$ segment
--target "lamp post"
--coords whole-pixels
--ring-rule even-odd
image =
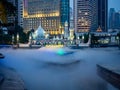
[[[17,46],[19,49],[19,34],[17,34]]]
[[[29,46],[31,49],[32,45],[32,31],[29,36]]]
[[[12,45],[14,45],[14,35],[12,35]]]
[[[82,39],[83,44],[84,42],[84,38],[85,38],[83,34]]]
[[[33,34],[35,30],[33,29],[30,30],[29,39],[29,46],[31,49],[32,45],[34,35],[33,37],[34,34]]]

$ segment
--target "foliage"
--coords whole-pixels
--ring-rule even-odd
[[[99,37],[95,36],[95,34],[91,34],[91,43],[92,45],[97,44],[98,44],[98,38]]]
[[[23,28],[17,25],[16,28],[16,35],[19,34],[19,42],[21,43],[25,43],[29,40],[27,40],[27,35],[24,31],[23,33]]]
[[[84,43],[87,43],[89,38],[89,34],[84,34]]]
[[[6,0],[0,0],[1,3],[5,6],[6,14],[12,16],[10,15],[15,16],[16,13],[15,13],[17,9],[16,8],[14,5]]]
[[[1,28],[0,30],[0,44],[11,44],[12,40],[12,36],[9,34],[9,31],[7,35],[5,33],[4,35]]]

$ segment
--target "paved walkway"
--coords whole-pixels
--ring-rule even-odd
[[[25,88],[24,83],[22,79],[20,77],[15,70],[8,68],[0,64],[0,90],[28,90],[26,89]]]
[[[119,89],[120,90],[120,67],[119,63],[117,64],[109,64],[97,65],[97,67],[98,75],[102,77],[103,79],[107,81],[115,87]]]

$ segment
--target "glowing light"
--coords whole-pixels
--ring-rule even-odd
[[[65,46],[63,45],[47,45],[44,47],[51,48],[61,48]]]
[[[59,49],[57,52],[58,55],[64,55],[65,53],[63,49]]]
[[[60,13],[58,11],[54,13],[42,14],[38,14],[28,15],[28,12],[24,11],[24,18],[29,18],[42,17],[49,17],[60,16]]]

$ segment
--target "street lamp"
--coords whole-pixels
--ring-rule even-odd
[[[32,31],[29,36],[29,46],[31,49],[32,42],[32,38],[33,40],[32,35]]]
[[[12,35],[12,44],[14,44],[14,35]]]
[[[19,34],[17,34],[17,47],[19,47]]]
[[[85,38],[83,34],[82,39],[82,43],[84,43],[84,38]]]

